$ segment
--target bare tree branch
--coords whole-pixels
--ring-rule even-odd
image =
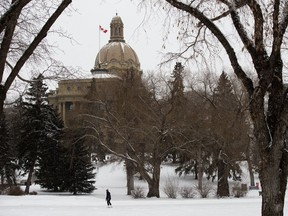
[[[249,78],[243,70],[238,61],[237,57],[233,48],[225,36],[215,24],[210,20],[202,13],[200,11],[181,2],[176,0],[166,0],[166,2],[167,2],[175,7],[185,11],[190,14],[197,18],[201,22],[206,25],[206,26],[217,38],[223,46],[225,48],[226,52],[228,55],[232,66],[234,70],[237,77],[241,79],[247,91],[250,96],[253,94],[254,89],[252,80]]]
[[[8,24],[10,19],[11,19],[15,12],[20,10],[28,4],[31,0],[18,0],[14,1],[8,11],[5,12],[0,18],[0,34],[6,28]]]
[[[6,93],[22,67],[30,56],[40,43],[44,37],[45,38],[47,35],[47,33],[51,27],[55,22],[57,19],[65,9],[72,1],[73,0],[63,0],[62,2],[56,10],[47,21],[38,34],[31,43],[30,45],[25,51],[16,64],[13,70],[10,74],[5,83],[5,87]]]

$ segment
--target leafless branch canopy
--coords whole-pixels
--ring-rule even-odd
[[[3,105],[6,95],[12,84],[23,68],[25,64],[34,58],[35,59],[40,59],[46,55],[48,60],[50,51],[49,46],[44,42],[47,35],[52,26],[62,13],[70,4],[72,0],[35,1],[31,0],[12,0],[12,2],[5,0],[0,3],[0,10],[1,14],[0,21],[0,44],[1,42],[0,50],[0,81],[1,85],[0,92],[0,102],[1,112],[2,114]],[[40,63],[38,60],[38,66]]]

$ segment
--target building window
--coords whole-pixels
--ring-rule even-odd
[[[65,109],[68,110],[73,110],[74,108],[73,102],[66,102],[65,105]]]

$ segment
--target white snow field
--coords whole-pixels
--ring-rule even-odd
[[[96,185],[97,189],[91,194],[74,196],[68,193],[50,193],[44,191],[37,185],[32,185],[31,191],[36,191],[39,195],[13,196],[8,196],[4,195],[0,196],[0,216],[95,216],[162,216],[175,216],[179,215],[184,216],[261,216],[261,198],[258,194],[258,190],[250,190],[245,198],[230,198],[218,199],[214,197],[206,198],[197,198],[185,199],[179,196],[175,199],[169,199],[163,191],[163,187],[168,179],[174,178],[180,186],[187,185],[191,186],[196,183],[192,176],[178,177],[175,173],[173,167],[163,165],[161,172],[161,198],[156,198],[134,199],[126,195],[126,178],[123,164],[115,163],[100,167],[96,176]],[[112,196],[112,208],[107,208],[105,200],[105,192],[108,187]],[[135,186],[143,186],[145,190],[148,185],[144,182],[136,179]],[[286,202],[284,215],[288,210],[288,202]]]

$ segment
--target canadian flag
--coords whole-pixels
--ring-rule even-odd
[[[99,28],[102,32],[107,33],[108,30],[103,28],[100,24],[99,27]]]

